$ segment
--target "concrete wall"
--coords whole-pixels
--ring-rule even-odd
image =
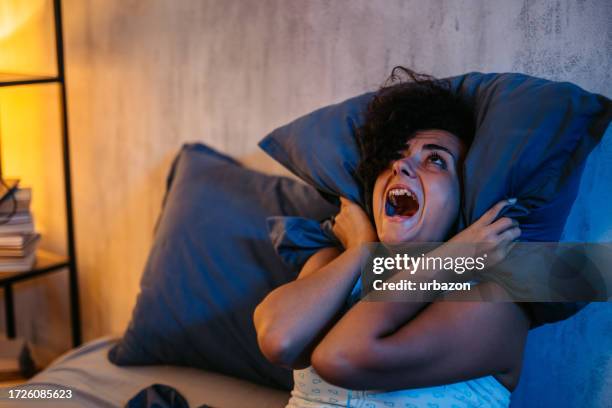
[[[439,77],[473,71],[519,71],[556,80],[573,81],[588,90],[612,96],[611,66],[612,44],[612,3],[606,0],[580,1],[500,1],[298,0],[64,0],[69,107],[72,144],[76,221],[85,338],[90,339],[109,333],[121,333],[129,320],[163,194],[164,178],[172,157],[184,141],[200,140],[232,155],[247,156],[250,163],[265,167],[269,164],[257,152],[256,142],[272,129],[315,108],[378,87],[394,65],[402,64]],[[67,332],[58,329],[58,334],[67,337]]]

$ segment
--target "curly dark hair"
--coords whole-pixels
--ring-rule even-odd
[[[370,102],[364,116],[364,124],[356,131],[361,155],[361,160],[356,172],[363,186],[364,197],[369,215],[372,216],[372,193],[377,177],[394,161],[401,157],[401,152],[405,150],[406,143],[420,130],[437,129],[444,130],[457,136],[468,149],[472,141],[475,130],[474,115],[471,108],[451,88],[450,81],[438,79],[428,75],[420,74],[401,66],[395,66],[389,77]]]

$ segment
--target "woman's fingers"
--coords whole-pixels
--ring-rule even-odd
[[[500,240],[504,242],[511,242],[520,237],[521,233],[521,231],[519,227],[513,227],[509,229],[508,229],[500,234]]]
[[[503,217],[492,223],[489,227],[494,234],[499,234],[505,231],[510,228],[516,227],[520,226],[519,225],[518,221],[508,217]]]
[[[500,201],[492,207],[481,216],[477,222],[483,225],[488,225],[492,223],[504,207],[516,203],[515,197],[510,199]]]

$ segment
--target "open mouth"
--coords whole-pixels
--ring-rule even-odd
[[[395,187],[388,190],[385,205],[385,209],[386,215],[392,217],[396,216],[405,217],[411,217],[416,214],[419,208],[419,203],[416,194],[408,188],[402,187]]]

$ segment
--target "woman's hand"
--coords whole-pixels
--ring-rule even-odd
[[[454,243],[474,244],[476,252],[474,256],[478,257],[487,254],[487,265],[492,266],[504,259],[512,247],[512,242],[521,235],[521,231],[518,222],[508,217],[503,217],[494,221],[501,210],[508,205],[514,204],[517,199],[501,200],[481,216],[478,220],[448,241]]]
[[[360,206],[351,201],[341,197],[341,208],[339,213],[335,217],[335,221],[333,227],[333,232],[343,245],[345,249],[356,247],[363,243],[379,241],[377,235],[366,213],[362,210]]]

